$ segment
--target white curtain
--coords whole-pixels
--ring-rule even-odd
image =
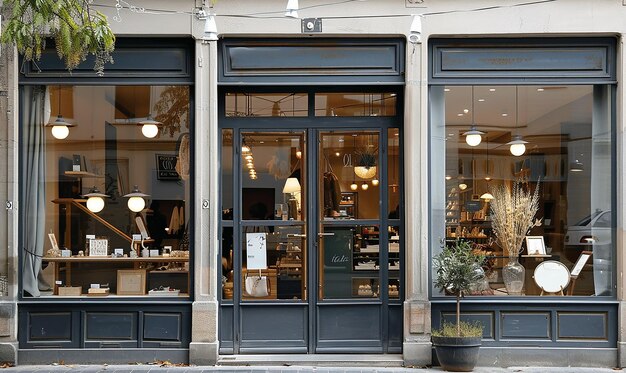
[[[44,252],[45,224],[45,141],[44,127],[46,116],[46,105],[46,88],[37,86],[33,87],[25,86],[23,95],[25,99],[22,117],[23,131],[23,144],[21,157],[24,186],[23,224],[24,234],[24,257],[22,274],[23,278],[23,290],[32,296],[36,297],[40,295],[40,290],[49,290],[49,285],[45,283],[41,275],[42,265],[42,257]]]

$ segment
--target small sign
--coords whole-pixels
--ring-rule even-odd
[[[108,256],[108,240],[106,239],[93,239],[89,240],[89,256]]]
[[[246,266],[248,270],[259,269],[267,269],[267,233],[246,233],[247,258],[247,262]]]
[[[177,181],[181,179],[176,169],[177,157],[176,155],[162,154],[156,154],[157,170],[157,180],[173,180]]]
[[[475,212],[481,210],[482,206],[480,201],[468,201],[465,203],[465,207],[466,211],[471,212]]]

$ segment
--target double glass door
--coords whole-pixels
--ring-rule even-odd
[[[223,190],[223,206],[232,201],[232,210],[223,210],[222,229],[222,296],[220,320],[221,353],[265,353],[400,352],[402,337],[402,236],[400,224],[399,135],[397,128],[375,128],[359,130],[331,130],[309,128],[287,131],[234,129],[223,132],[225,153],[233,154],[231,166],[223,161],[224,169],[236,170],[230,176],[222,172],[222,177],[232,177],[232,189]]]

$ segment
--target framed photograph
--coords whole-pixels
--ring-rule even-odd
[[[526,236],[525,238],[528,255],[546,255],[546,249],[543,236]]]
[[[117,270],[117,295],[146,295],[146,271],[142,269],[137,270],[133,269],[128,270]]]
[[[106,239],[90,239],[89,242],[89,256],[108,256],[108,240]]]
[[[59,247],[54,233],[49,233],[48,236],[53,250],[59,250]]]
[[[592,253],[591,251],[582,251],[573,268],[571,271],[571,276],[574,277],[578,276],[590,257],[591,257]]]

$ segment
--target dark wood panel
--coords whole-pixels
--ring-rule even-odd
[[[72,312],[35,312],[28,314],[28,338],[30,342],[39,341],[63,341],[67,342],[71,341],[72,333]]]
[[[173,341],[182,342],[182,323],[183,316],[179,313],[156,313],[144,312],[143,319],[143,331],[144,329],[143,337],[144,341],[150,340]]]
[[[551,321],[549,312],[501,312],[500,320],[501,328],[501,335],[503,339],[551,339]]]
[[[558,326],[557,331],[559,339],[604,340],[605,342],[609,337],[608,313],[604,312],[592,313],[574,312],[558,312],[557,319]]]

